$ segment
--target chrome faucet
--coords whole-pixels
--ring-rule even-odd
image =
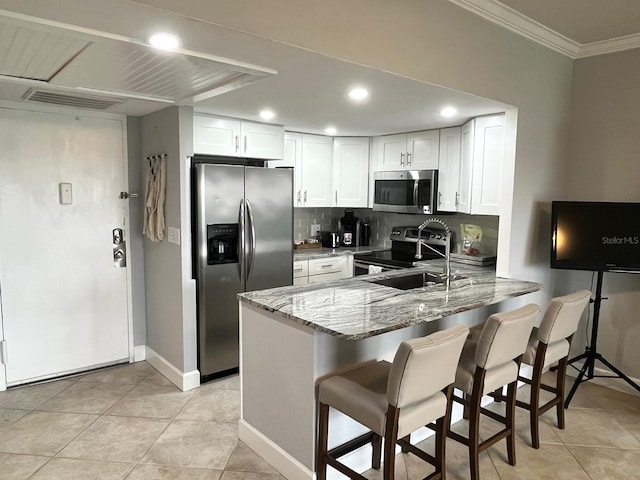
[[[422,257],[422,247],[423,245],[444,258],[445,260],[445,264],[442,277],[448,280],[450,277],[450,250],[451,232],[448,226],[441,220],[434,217],[432,217],[425,220],[418,228],[418,233],[415,258],[421,261]],[[425,242],[421,237],[422,231],[432,223],[436,223],[444,227],[445,233],[445,252],[444,254]]]

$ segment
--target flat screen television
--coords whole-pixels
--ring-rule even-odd
[[[640,203],[589,202],[567,201],[553,201],[552,206],[552,233],[551,268],[598,271],[640,271]]]

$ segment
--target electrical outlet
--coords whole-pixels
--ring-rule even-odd
[[[312,224],[311,227],[311,237],[316,237],[321,228],[321,225],[319,224]]]
[[[180,245],[180,230],[181,229],[169,226],[167,228],[167,232],[168,242],[178,245]]]

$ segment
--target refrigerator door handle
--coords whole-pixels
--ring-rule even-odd
[[[247,267],[247,274],[246,276],[248,281],[253,265],[256,241],[255,227],[251,205],[248,199],[246,201],[250,232],[251,232],[250,240],[250,244],[247,249],[250,256]]]
[[[244,292],[246,285],[246,276],[245,274],[246,270],[245,266],[246,262],[245,253],[245,210],[244,199],[241,199],[239,206],[239,225],[240,235],[239,240],[240,244],[238,250],[240,253],[239,257],[240,277],[242,288]]]

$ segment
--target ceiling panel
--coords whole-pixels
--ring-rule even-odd
[[[76,55],[89,45],[89,41],[68,36],[60,33],[8,23],[0,22],[0,74],[9,76],[47,81],[59,70]]]

